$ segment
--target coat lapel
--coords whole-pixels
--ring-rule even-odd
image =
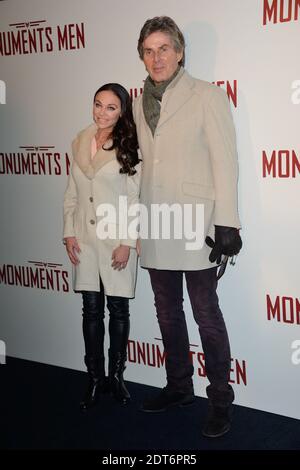
[[[157,125],[157,129],[161,126],[175,114],[193,95],[194,81],[185,70],[182,75],[178,77],[178,81],[176,82],[167,89],[163,96],[160,115],[160,118]],[[176,89],[176,99],[171,100],[172,94]]]
[[[100,148],[91,160],[91,146],[92,140],[95,135],[97,131],[97,127],[94,123],[87,128],[80,132],[76,138],[73,142],[72,147],[73,153],[73,157],[79,167],[86,177],[90,179],[94,178],[96,173],[105,165],[110,162],[116,159],[116,155],[115,150],[110,151],[106,151]]]

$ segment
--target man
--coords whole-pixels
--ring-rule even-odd
[[[204,208],[203,233],[212,250],[205,243],[197,250],[187,248],[186,239],[141,238],[141,266],[148,269],[155,298],[156,310],[166,355],[167,386],[156,396],[143,403],[142,410],[146,412],[158,412],[175,405],[185,406],[195,401],[192,378],[193,368],[189,354],[189,340],[183,308],[183,274],[185,278],[195,321],[198,325],[205,358],[206,373],[210,383],[207,389],[209,404],[208,419],[201,433],[208,437],[218,437],[229,431],[231,419],[231,405],[234,399],[234,392],[228,382],[230,367],[230,347],[224,320],[218,304],[217,289],[217,263],[220,264],[222,256],[232,256],[238,254],[242,245],[239,233],[240,224],[237,209],[237,160],[235,134],[227,95],[218,87],[192,77],[184,70],[184,37],[172,18],[163,16],[147,20],[141,31],[138,43],[138,51],[148,73],[143,92],[134,102],[134,114],[143,162],[143,171],[141,189],[141,201],[150,211],[153,204],[191,204],[195,216],[195,207],[201,203]]]

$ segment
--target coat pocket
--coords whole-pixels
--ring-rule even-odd
[[[213,187],[211,186],[207,186],[195,183],[187,182],[183,182],[182,185],[182,193],[185,195],[201,198],[213,200],[215,200],[215,192]]]

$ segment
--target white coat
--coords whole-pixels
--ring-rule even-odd
[[[67,186],[64,197],[64,238],[75,236],[82,252],[78,255],[80,263],[73,268],[73,282],[75,291],[100,291],[99,274],[103,283],[106,295],[133,298],[135,290],[137,266],[136,237],[120,237],[118,220],[125,214],[119,214],[119,196],[127,197],[128,206],[138,203],[140,172],[140,162],[135,168],[138,172],[134,175],[120,174],[120,165],[116,158],[115,150],[109,151],[99,149],[91,160],[91,142],[97,131],[97,126],[93,124],[78,134],[72,144],[73,160]],[[96,214],[100,204],[110,204],[116,208],[116,220],[109,221],[107,228],[111,234],[110,238],[102,239],[98,238],[100,217]],[[126,268],[120,271],[112,269],[112,251],[121,244],[131,246],[129,259]]]

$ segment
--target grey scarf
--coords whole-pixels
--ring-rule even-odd
[[[153,136],[159,120],[160,114],[160,103],[162,99],[164,93],[166,89],[171,83],[178,74],[180,70],[185,71],[179,66],[169,80],[163,82],[157,85],[155,85],[154,81],[148,76],[145,82],[143,93],[143,109],[146,121],[151,130]]]

